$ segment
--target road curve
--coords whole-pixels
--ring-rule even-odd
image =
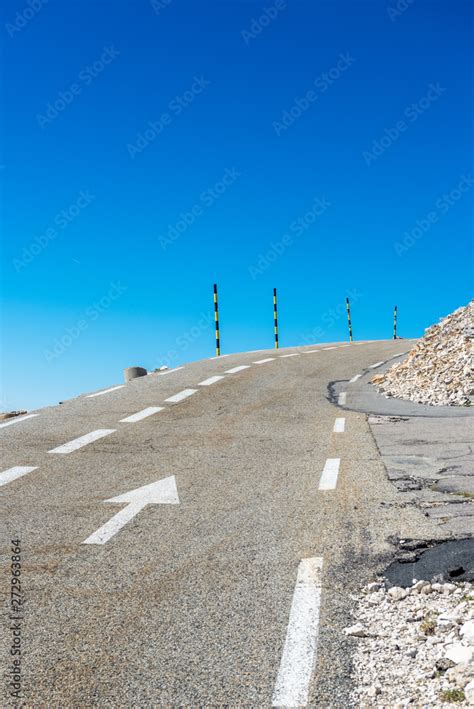
[[[4,510],[2,525],[5,602],[2,622],[5,638],[11,634],[9,608],[10,539],[21,541],[22,642],[21,675],[23,706],[195,707],[349,706],[349,664],[342,628],[349,623],[349,593],[370,576],[376,562],[388,551],[386,536],[401,530],[397,510],[386,503],[394,498],[364,414],[348,411],[329,400],[329,383],[347,381],[375,365],[410,349],[407,340],[333,344],[239,354],[192,363],[165,374],[155,374],[43,410],[0,430],[1,460],[0,493]],[[14,705],[8,682],[3,682],[2,706]],[[1,658],[8,674],[11,663],[8,645]]]

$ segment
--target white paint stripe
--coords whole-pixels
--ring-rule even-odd
[[[319,352],[321,350],[311,350],[303,352],[304,354],[315,353]]]
[[[213,384],[225,378],[221,375],[215,375],[199,383],[199,386],[208,386]]]
[[[385,361],[380,361],[370,366],[369,369],[373,369],[378,367],[385,363],[383,362]]]
[[[240,365],[242,366],[237,366],[231,369],[226,371],[225,373],[230,374],[237,373],[250,367],[250,365]]]
[[[357,374],[349,380],[351,384],[355,382],[360,378],[361,378],[362,374]]]
[[[321,604],[321,593],[323,560],[320,556],[302,560],[299,565],[290,613],[286,637],[281,661],[272,699],[272,707],[303,707],[307,705],[309,687],[315,664],[318,638],[320,608]]]
[[[186,389],[164,400],[167,402],[173,403],[177,403],[187,398],[193,394],[198,390],[192,389]]]
[[[28,414],[28,415],[13,417],[12,419],[8,420],[7,421],[0,424],[0,428],[6,427],[20,422],[34,417],[39,416],[39,414]]]
[[[223,355],[215,356],[208,359],[213,360],[218,360],[224,357],[227,357],[231,355],[229,354],[221,354]]]
[[[0,473],[0,486],[5,485],[14,480],[38,468],[38,466],[15,466]]]
[[[104,390],[89,395],[88,394],[86,398],[92,398],[100,396],[117,390],[125,387],[125,385],[120,385]]]
[[[346,403],[347,393],[345,392],[341,392],[338,397],[338,404],[342,406],[347,404]]]
[[[334,346],[330,346],[332,347],[326,347],[322,349],[324,350],[332,350],[337,348]]]
[[[132,423],[137,422],[162,410],[165,407],[160,407],[154,406],[156,407],[148,407],[136,413],[125,418],[120,420],[120,422]]]
[[[185,367],[183,366],[179,366],[181,367],[176,367],[176,368],[165,371],[163,371],[158,373],[157,372],[158,376],[162,376],[170,374],[183,369]]]
[[[259,364],[268,363],[266,362],[274,361],[275,358],[271,357],[273,358],[267,358],[260,360],[254,362],[254,364]]]
[[[82,543],[85,544],[104,544],[112,537],[140,511],[143,506],[139,502],[135,504],[129,504],[117,513],[105,524],[101,528],[91,535]]]
[[[335,421],[334,425],[333,432],[339,433],[345,431],[345,418],[336,418]]]
[[[340,462],[340,458],[335,458],[333,459],[327,459],[321,477],[319,485],[319,490],[331,490],[336,488]]]
[[[69,442],[49,451],[50,453],[61,454],[67,454],[76,450],[86,445],[115,432],[115,429],[99,429]]]
[[[281,358],[286,358],[290,357],[299,356],[299,353],[292,353],[288,354],[280,355]]]

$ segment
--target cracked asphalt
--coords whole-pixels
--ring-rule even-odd
[[[407,341],[386,341],[288,349],[239,354],[192,363],[177,371],[138,379],[115,391],[93,398],[81,397],[38,412],[38,416],[1,429],[2,471],[21,465],[37,468],[0,487],[2,502],[8,514],[2,516],[2,664],[5,669],[1,706],[17,705],[9,692],[10,539],[21,539],[22,585],[25,600],[22,627],[22,707],[143,706],[270,707],[287,631],[298,566],[302,558],[323,557],[322,596],[316,662],[312,668],[306,703],[310,707],[349,707],[350,651],[342,630],[350,621],[351,595],[393,557],[392,539],[437,535],[436,523],[413,507],[400,505],[400,492],[390,483],[365,413],[340,407],[330,398],[330,383],[343,384],[373,364],[407,351]],[[104,545],[85,545],[81,543],[121,508],[103,501],[169,476],[175,476],[179,505],[148,504]],[[51,455],[50,450],[98,429],[114,429],[114,433],[65,455]],[[341,459],[336,489],[317,489],[326,460]],[[150,406],[165,407],[150,417],[129,425],[118,421]],[[207,387],[198,383],[240,365],[251,365]],[[190,387],[197,392],[174,405],[164,400]],[[345,417],[344,433],[333,433],[335,417]]]

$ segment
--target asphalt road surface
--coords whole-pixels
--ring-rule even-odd
[[[2,519],[2,664],[5,669],[0,705],[36,707],[194,707],[349,706],[349,660],[342,628],[349,623],[350,592],[368,579],[377,560],[387,553],[387,535],[400,530],[399,511],[386,503],[396,495],[387,478],[364,414],[347,410],[330,401],[328,384],[348,380],[411,347],[407,341],[382,341],[243,353],[205,360],[162,374],[152,374],[96,396],[86,395],[0,427]]]

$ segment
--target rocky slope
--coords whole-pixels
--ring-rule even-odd
[[[345,629],[346,635],[354,639],[353,674],[354,689],[351,699],[359,709],[371,709],[375,707],[390,709],[474,706],[474,604],[473,585],[469,583],[432,583],[425,581],[414,582],[411,588],[392,587],[387,592],[381,579],[372,583],[358,596],[354,616],[355,624]]]
[[[474,403],[474,299],[468,305],[457,310],[426,330],[424,336],[409,353],[405,360],[396,364],[386,372],[371,379],[383,394],[424,404],[468,406]]]

